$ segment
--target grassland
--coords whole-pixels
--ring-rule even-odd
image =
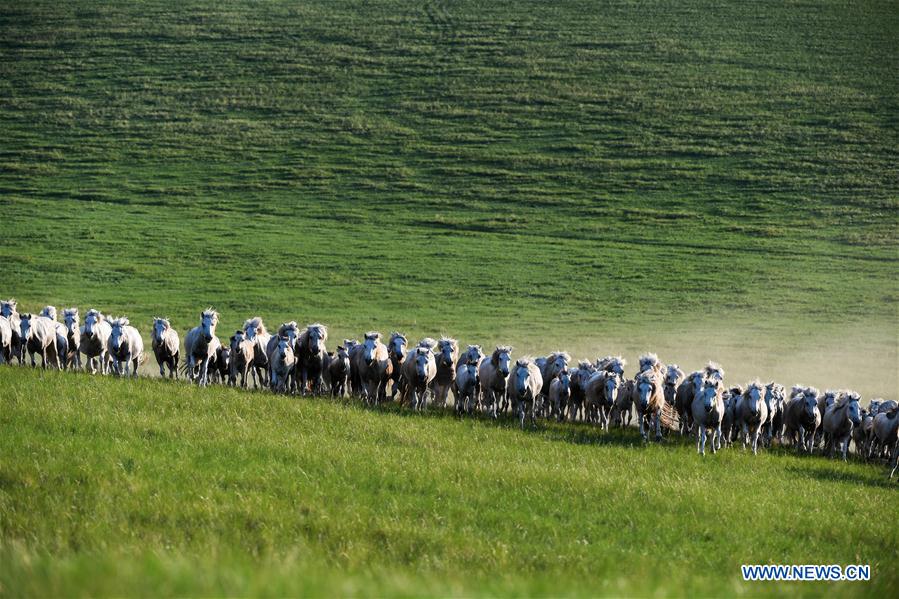
[[[291,319],[327,322],[335,340],[373,328],[418,335],[452,333],[464,343],[512,342],[517,354],[566,348],[578,357],[651,349],[689,369],[716,357],[735,383],[759,376],[896,398],[899,359],[899,15],[893,2],[538,2],[284,1],[104,2],[36,0],[0,8],[0,292],[32,312],[49,303],[127,314],[146,334],[153,315],[168,315],[183,332],[208,304],[221,310],[223,333],[257,312],[270,323]],[[891,494],[874,469],[769,454],[752,461],[737,451],[698,463],[687,448],[637,448],[630,439],[552,428],[528,435],[492,425],[369,414],[354,407],[170,387],[157,382],[113,383],[1,370],[0,594],[427,593],[633,593],[826,592],[826,587],[746,587],[735,581],[737,559],[895,563],[896,531],[877,524]],[[880,566],[874,584],[836,590],[877,593],[895,587],[895,575]],[[759,529],[747,523],[751,505],[762,505]]]
[[[796,380],[795,363],[830,361],[817,385],[855,384],[868,393],[889,393],[899,385],[895,376],[872,374],[896,364],[897,288],[897,37],[899,19],[892,3],[709,3],[696,0],[685,4],[561,2],[347,3],[186,3],[177,11],[168,3],[35,2],[5,7],[0,18],[0,157],[2,290],[33,310],[48,302],[128,313],[145,326],[153,314],[168,314],[181,329],[192,325],[200,306],[218,306],[229,329],[256,311],[270,320],[325,320],[337,336],[397,327],[413,335],[451,332],[468,342],[512,341],[525,351],[544,352],[561,345],[589,354],[660,347],[681,362],[715,357],[735,364],[740,379],[760,373]],[[778,360],[799,355],[790,372]]]
[[[3,595],[326,595],[540,595],[651,594],[660,588],[673,595],[887,595],[898,583],[895,567],[899,530],[889,522],[897,493],[880,468],[773,451],[756,456],[734,449],[701,460],[689,444],[640,445],[635,431],[603,435],[588,427],[544,425],[532,432],[520,432],[512,422],[459,421],[446,415],[414,416],[388,409],[378,414],[357,405],[247,393],[221,388],[202,389],[155,380],[125,381],[4,368],[0,397],[0,588]],[[740,563],[871,563],[871,583],[748,584],[740,580]]]

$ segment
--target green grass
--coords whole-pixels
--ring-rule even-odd
[[[129,315],[146,335],[153,315],[168,315],[183,334],[208,304],[222,311],[222,334],[258,313],[271,325],[288,319],[329,324],[333,341],[374,328],[418,336],[450,333],[464,343],[513,343],[517,355],[567,348],[576,358],[650,350],[689,369],[717,358],[734,384],[758,376],[895,398],[899,383],[899,78],[899,14],[893,1],[749,2],[340,1],[106,2],[5,2],[0,14],[0,297],[17,296],[22,312],[51,304]],[[879,518],[893,493],[876,469],[773,454],[751,459],[737,451],[699,462],[687,447],[632,447],[632,435],[604,437],[578,427],[521,434],[503,426],[371,414],[352,407],[141,383],[95,381],[1,370],[0,594],[517,594],[826,592],[825,586],[745,586],[735,581],[739,561],[895,563],[896,532]],[[837,587],[837,591],[882,593],[897,583],[888,566],[878,567],[873,584]]]
[[[282,595],[286,594],[339,595],[647,595],[662,589],[668,595],[795,594],[885,595],[899,583],[895,569],[899,530],[888,523],[896,492],[881,467],[799,456],[779,450],[753,455],[734,449],[700,459],[691,444],[641,445],[635,430],[602,434],[589,427],[544,425],[523,433],[512,422],[460,421],[446,414],[421,416],[390,410],[379,413],[352,404],[144,380],[130,381],[4,368],[0,395],[0,593],[7,595]],[[748,584],[740,580],[740,563],[870,563],[873,574],[870,583]]]
[[[146,319],[163,312],[187,328],[206,303],[222,308],[229,329],[255,311],[271,319],[324,320],[346,336],[374,326],[427,334],[442,330],[482,342],[508,338],[544,351],[556,344],[627,338],[633,329],[682,328],[724,317],[736,329],[768,325],[773,336],[822,332],[818,345],[864,326],[868,359],[895,352],[899,264],[896,46],[899,18],[891,2],[797,4],[689,2],[676,9],[666,3],[520,2],[327,2],[193,2],[174,12],[169,3],[31,2],[5,8],[0,19],[0,129],[4,138],[0,187],[3,289],[35,309],[44,303],[92,305]]]

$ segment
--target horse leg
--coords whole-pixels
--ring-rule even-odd
[[[654,413],[655,425],[655,434],[656,432],[655,438],[656,442],[661,442],[662,438],[661,427],[661,407]]]

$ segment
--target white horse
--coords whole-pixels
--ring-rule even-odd
[[[697,450],[700,455],[705,455],[705,448],[709,430],[713,430],[711,448],[713,453],[720,449],[721,437],[721,426],[724,409],[723,392],[723,382],[715,377],[705,378],[699,391],[692,404],[693,421],[697,439]]]
[[[532,427],[535,423],[536,402],[543,387],[543,378],[537,365],[532,359],[526,357],[517,360],[515,366],[510,375],[507,390],[514,410],[518,416],[522,430],[524,429],[526,420],[529,416]]]
[[[5,317],[0,317],[0,364],[5,363],[10,363],[12,356],[12,330],[9,322]]]
[[[86,368],[94,375],[98,370],[102,374],[107,374],[110,368],[110,361],[107,344],[111,331],[111,327],[101,312],[95,309],[90,309],[85,317],[84,324],[80,329],[81,343],[78,350],[87,357]]]
[[[402,366],[403,373],[406,383],[404,393],[401,399],[401,403],[408,403],[412,410],[420,411],[427,408],[427,395],[429,386],[436,376],[437,367],[433,351],[428,344],[421,345],[409,351]]]
[[[552,409],[556,416],[558,422],[562,422],[565,418],[566,411],[569,407],[571,394],[571,380],[569,372],[567,368],[560,371],[550,384],[549,391],[549,401]]]
[[[364,334],[363,342],[353,347],[349,353],[351,361],[351,375],[354,392],[359,394],[367,404],[376,406],[387,400],[386,388],[391,377],[395,375],[387,346],[381,340],[381,334],[377,331],[369,331]]]
[[[120,317],[111,321],[111,331],[107,345],[113,360],[113,366],[115,374],[136,377],[144,347],[142,338],[136,328],[130,325],[128,318]]]
[[[646,368],[638,373],[635,379],[632,395],[637,414],[639,425],[639,432],[645,441],[648,437],[647,433],[650,428],[655,428],[655,441],[661,441],[661,412],[664,402],[663,376],[661,370],[661,366],[654,354],[641,357],[641,362]],[[655,361],[649,359],[654,357]]]
[[[454,387],[456,376],[455,362],[457,361],[459,350],[457,340],[447,337],[443,337],[438,341],[437,352],[435,356],[436,366],[436,374],[433,380],[433,386],[435,406],[445,407],[447,399],[450,389]]]
[[[893,465],[890,475],[891,480],[899,465],[899,408],[895,407],[888,411],[880,411],[874,418],[873,427],[874,439],[875,443],[878,447],[878,453],[883,450],[886,450],[890,456],[890,461]]]
[[[458,414],[466,413],[471,415],[477,407],[478,399],[478,360],[470,360],[458,365],[456,369],[455,396],[455,409]]]
[[[753,455],[757,454],[758,439],[763,425],[768,419],[768,404],[764,401],[765,395],[765,387],[756,379],[749,384],[742,395],[736,398],[737,402],[735,416],[737,424],[741,431],[742,442],[744,450],[748,439],[751,444]]]
[[[58,315],[56,307],[48,305],[44,307],[39,316],[47,318],[53,321],[57,337],[56,346],[59,357],[60,369],[66,370],[68,363],[67,363],[69,352],[66,326],[58,321]]]
[[[535,359],[534,361],[540,371],[543,381],[543,385],[537,400],[538,404],[535,408],[535,412],[539,415],[544,416],[550,416],[549,411],[553,410],[553,403],[548,400],[550,387],[553,380],[564,370],[568,370],[568,365],[571,360],[570,355],[564,351],[553,351],[548,356]]]
[[[254,388],[259,388],[267,385],[269,362],[268,346],[272,337],[268,332],[261,317],[256,316],[244,321],[243,328],[246,339],[254,343],[253,354],[253,361],[251,372]]]
[[[348,394],[348,381],[351,368],[349,355],[347,349],[343,346],[339,345],[333,355],[329,356],[329,361],[324,371],[324,375],[326,382],[329,386],[332,397],[346,397]]]
[[[72,368],[80,370],[82,366],[80,353],[81,339],[81,332],[79,324],[79,313],[78,308],[69,308],[63,310],[63,323],[66,330],[67,352],[65,363],[72,366]]]
[[[823,428],[828,438],[828,455],[833,455],[834,447],[839,447],[843,460],[847,461],[848,446],[854,428],[860,427],[862,423],[861,410],[859,404],[860,398],[859,394],[852,391],[846,391],[841,393],[840,399],[828,409],[823,418]]]
[[[17,360],[20,365],[24,362],[24,343],[21,337],[20,326],[20,318],[17,312],[17,300],[11,299],[0,301],[0,315],[8,321],[11,331],[11,340],[10,349],[11,353]]]
[[[189,331],[185,338],[185,351],[187,358],[187,376],[189,381],[195,381],[201,386],[206,386],[209,382],[209,374],[210,365],[214,362],[221,347],[221,344],[215,333],[219,318],[219,314],[211,307],[201,313],[201,323]]]
[[[291,321],[280,324],[276,334],[271,336],[266,346],[266,354],[268,358],[270,372],[273,354],[278,348],[281,337],[287,337],[290,342],[294,357],[296,359],[296,348],[297,340],[301,334],[299,324],[295,321]],[[290,391],[295,391],[297,386],[296,381],[296,368],[292,368],[289,375],[289,379],[286,383]],[[271,376],[271,371],[268,375]]]
[[[285,393],[289,391],[289,382],[296,367],[296,358],[293,350],[294,344],[288,336],[282,336],[277,338],[277,344],[274,350],[270,355],[270,359],[271,387],[273,391],[280,393]]]
[[[478,371],[483,397],[482,405],[490,417],[497,418],[498,403],[506,394],[508,380],[511,370],[510,366],[512,346],[497,346],[489,359],[484,359],[481,363]]]
[[[58,369],[62,369],[57,348],[56,323],[47,317],[33,315],[29,313],[20,314],[20,334],[25,351],[29,354],[32,367],[36,367],[35,354],[40,354],[42,361],[42,367],[46,368],[51,364]]]
[[[153,327],[151,337],[151,345],[159,367],[160,377],[165,377],[164,366],[168,367],[170,378],[177,378],[177,373],[180,356],[180,339],[178,333],[171,325],[168,319],[159,317],[155,317],[153,321]]]
[[[387,346],[388,354],[391,362],[393,375],[390,395],[390,399],[393,400],[398,392],[402,392],[405,384],[402,373],[402,365],[406,358],[407,348],[408,342],[406,336],[399,332],[395,331],[391,333]]]
[[[782,435],[785,398],[785,390],[783,386],[771,381],[765,388],[765,401],[768,411],[768,417],[763,426],[764,440],[766,446],[770,446],[775,437],[780,444]]]
[[[229,339],[230,356],[228,378],[228,384],[235,387],[238,383],[238,376],[240,379],[240,386],[245,389],[247,388],[247,382],[251,377],[251,371],[253,368],[255,345],[253,341],[247,339],[245,331],[239,328]]]

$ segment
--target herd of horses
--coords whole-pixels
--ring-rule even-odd
[[[633,417],[644,441],[653,432],[657,441],[670,432],[696,436],[697,451],[704,456],[708,441],[712,453],[739,440],[755,452],[774,443],[791,443],[798,451],[810,453],[821,447],[827,455],[840,454],[845,461],[851,442],[862,459],[887,459],[893,476],[899,464],[899,407],[894,400],[873,399],[863,408],[858,393],[847,390],[821,391],[796,384],[788,396],[783,385],[755,380],[744,386],[725,386],[723,369],[712,361],[702,369],[687,374],[674,364],[664,365],[655,354],[642,355],[634,378],[625,377],[626,361],[617,355],[573,364],[568,352],[556,351],[544,357],[513,359],[513,347],[500,344],[487,356],[478,345],[469,345],[463,352],[455,338],[424,339],[412,347],[405,336],[394,331],[385,342],[378,331],[365,332],[361,341],[347,339],[332,352],[327,351],[328,328],[318,322],[301,328],[295,321],[282,323],[271,335],[260,317],[250,318],[223,343],[216,334],[220,314],[211,308],[201,312],[199,324],[188,331],[183,343],[168,319],[154,317],[150,343],[162,377],[183,377],[202,386],[216,382],[234,386],[264,388],[280,393],[352,395],[373,406],[396,400],[414,410],[426,410],[429,401],[444,409],[452,393],[454,408],[460,415],[482,413],[492,418],[511,411],[523,428],[541,418],[592,423],[607,431],[610,426],[630,426]],[[135,376],[144,356],[143,338],[126,317],[108,318],[93,308],[81,319],[77,308],[64,309],[60,322],[55,306],[47,306],[38,314],[18,313],[16,300],[0,301],[0,361],[36,364],[39,355],[43,367],[83,369],[91,373]]]

